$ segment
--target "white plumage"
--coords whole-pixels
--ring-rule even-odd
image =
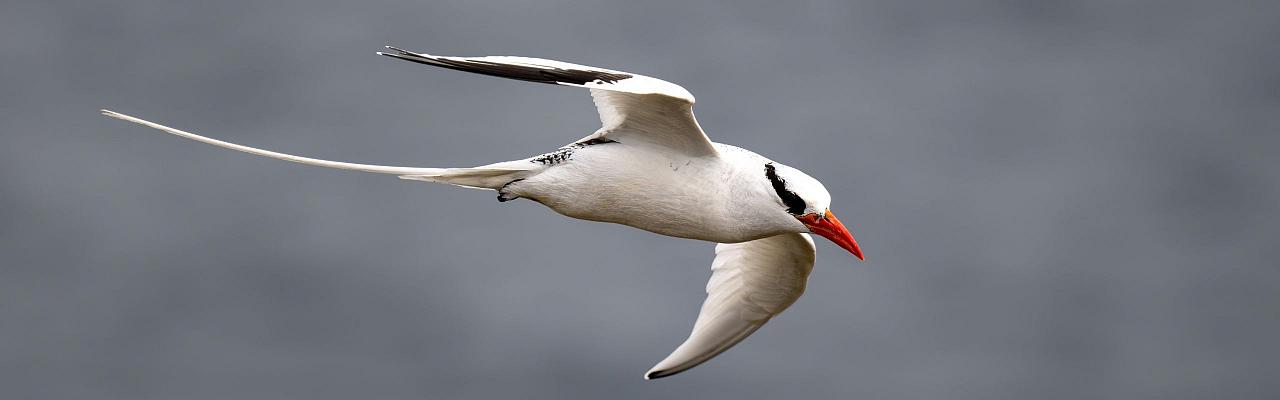
[[[387,47],[393,51],[382,55],[429,65],[520,80],[589,88],[603,127],[584,138],[551,152],[523,159],[467,168],[402,167],[346,163],[295,156],[216,140],[103,109],[104,115],[144,125],[186,138],[252,154],[311,165],[393,175],[406,179],[496,190],[500,201],[528,198],[573,218],[622,224],[669,236],[718,242],[705,302],[688,340],[644,375],[646,379],[668,376],[691,368],[734,346],[796,301],[803,292],[814,262],[815,248],[808,232],[819,234],[862,258],[855,240],[829,210],[831,198],[821,183],[802,172],[737,147],[710,142],[692,114],[693,96],[680,85],[636,74],[536,58],[512,57],[442,57]]]
[[[706,287],[707,295],[689,338],[666,358],[644,375],[647,379],[664,377],[690,368],[711,358],[742,340],[795,302],[804,291],[815,260],[815,246],[807,233],[788,233],[742,243],[716,245],[716,257],[712,264],[712,276]]]

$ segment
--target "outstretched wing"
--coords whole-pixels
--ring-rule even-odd
[[[716,259],[712,266],[712,275],[706,289],[708,296],[703,305],[689,338],[672,353],[644,375],[646,379],[660,378],[682,372],[716,356],[744,339],[796,301],[804,291],[815,260],[815,247],[809,234],[789,233],[741,243],[716,245]]]
[[[504,56],[468,57],[448,57],[413,52],[389,46],[390,52],[377,54],[428,65],[487,75],[527,81],[589,88],[604,127],[592,137],[604,137],[621,142],[633,141],[661,146],[668,150],[691,156],[709,156],[717,154],[712,144],[697,123],[692,111],[694,97],[681,86],[658,79],[641,75],[544,59]]]

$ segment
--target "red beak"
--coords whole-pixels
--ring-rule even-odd
[[[797,218],[809,228],[812,233],[825,237],[851,253],[860,260],[865,260],[863,254],[854,238],[851,234],[837,218],[828,210],[823,217],[815,213],[803,215]]]

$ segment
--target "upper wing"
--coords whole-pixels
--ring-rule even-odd
[[[646,373],[645,379],[661,378],[684,371],[710,359],[741,341],[796,301],[804,291],[815,260],[815,247],[809,234],[789,233],[741,243],[717,245],[712,275],[706,289],[708,296],[702,307],[689,338],[672,353]]]
[[[619,141],[642,141],[693,156],[715,155],[716,151],[696,121],[692,111],[694,97],[681,86],[655,78],[624,72],[543,59],[506,56],[464,57],[448,57],[412,52],[389,46],[391,52],[378,54],[409,61],[463,71],[527,81],[589,88],[604,127],[596,135]]]

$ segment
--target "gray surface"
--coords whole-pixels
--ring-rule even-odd
[[[616,6],[543,2],[190,2],[6,2],[0,15],[0,255],[0,396],[7,399],[696,398],[869,398],[884,399],[1275,398],[1280,395],[1280,245],[1280,94],[1280,2],[905,2],[885,1],[802,6],[772,2],[737,6],[639,2]],[[650,383],[641,374],[681,342],[694,320],[712,255],[711,245],[563,218],[527,200],[499,205],[490,193],[296,165],[221,150],[96,115],[104,107],[240,143],[336,160],[426,166],[464,166],[527,156],[582,137],[597,127],[586,92],[438,70],[373,55],[384,43],[456,55],[530,55],[628,70],[680,82],[699,97],[698,117],[714,139],[756,150],[823,179],[870,260],[863,264],[824,241],[808,295],[739,347],[686,374]]]

